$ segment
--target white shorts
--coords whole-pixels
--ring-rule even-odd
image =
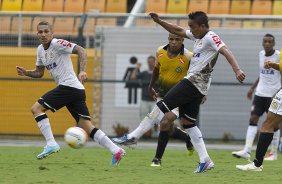
[[[282,105],[281,107],[282,103],[282,89],[280,89],[278,93],[277,93],[273,99],[269,108],[269,111],[275,114],[282,115]]]

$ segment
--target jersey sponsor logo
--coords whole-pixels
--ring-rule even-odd
[[[186,62],[181,58],[179,58],[179,61],[183,64]]]
[[[162,53],[161,52],[158,56],[159,59],[161,57],[165,54]]]
[[[55,62],[47,65],[46,64],[46,69],[49,70],[53,69],[57,67],[57,64]]]
[[[274,70],[264,69],[262,69],[261,72],[263,74],[267,74],[274,75]]]
[[[221,39],[217,36],[217,35],[211,34],[212,38],[214,42],[217,46],[218,48],[222,43]]]
[[[177,66],[175,70],[177,73],[181,73],[182,72],[182,68],[178,66],[178,68]]]
[[[279,103],[276,101],[272,101],[271,105],[269,106],[273,109],[278,109]]]
[[[200,57],[200,53],[193,53],[193,57]]]
[[[64,46],[71,47],[72,47],[72,44],[71,43],[61,39],[56,42]]]

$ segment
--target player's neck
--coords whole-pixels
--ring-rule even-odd
[[[273,50],[266,52],[265,50],[265,56],[270,56],[274,54],[275,50]]]

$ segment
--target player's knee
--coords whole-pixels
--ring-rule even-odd
[[[192,121],[185,118],[181,118],[180,121],[181,125],[184,129],[188,129],[193,127],[196,126],[195,122]]]
[[[156,104],[159,108],[164,114],[168,112],[170,112],[170,110],[166,104],[165,104],[163,100],[159,100],[161,101],[157,102],[157,104]]]
[[[44,112],[44,110],[43,106],[36,102],[31,108],[31,113],[35,116],[36,116]]]
[[[259,118],[257,115],[251,115],[250,119],[249,120],[249,125],[252,126],[257,126],[257,125]]]

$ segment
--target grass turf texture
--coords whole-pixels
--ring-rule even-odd
[[[186,150],[174,150],[170,149],[166,150],[161,167],[149,167],[155,152],[155,149],[144,149],[138,148],[134,150],[126,149],[127,153],[126,157],[122,160],[119,166],[110,166],[111,156],[108,150],[96,147],[92,148],[85,148],[77,150],[65,147],[58,153],[56,153],[45,159],[41,160],[36,160],[36,155],[42,151],[42,148],[36,147],[0,147],[0,184],[46,184],[72,184],[77,183],[90,184],[110,184],[114,183],[125,184],[160,184],[180,184],[184,183],[201,184],[230,184],[242,183],[255,184],[263,184],[267,183],[276,184],[282,184],[282,155],[279,155],[278,161],[269,161],[264,163],[264,168],[263,172],[245,172],[236,170],[235,164],[247,164],[246,160],[231,157],[231,151],[208,150],[215,163],[215,168],[203,174],[194,174],[192,173],[196,168],[198,158],[196,153],[190,157],[187,154]]]

